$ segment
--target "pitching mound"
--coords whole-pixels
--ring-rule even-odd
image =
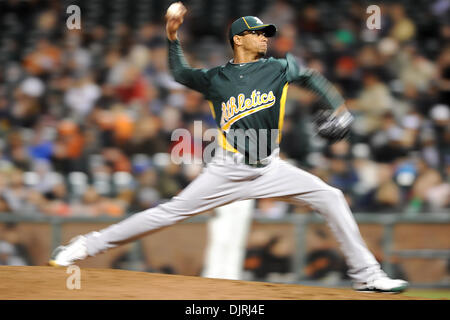
[[[80,269],[80,289],[76,289],[77,282],[72,277],[76,273],[67,273],[68,268],[34,267],[0,267],[0,300],[18,299],[23,300],[57,300],[61,299],[68,300],[76,299],[91,300],[101,299],[106,300],[139,300],[143,299],[148,300],[413,300],[421,298],[413,298],[400,295],[365,293],[359,293],[349,289],[335,289],[286,284],[280,284],[257,282],[224,280],[175,275],[170,275],[107,269]],[[71,291],[68,286],[73,288]]]

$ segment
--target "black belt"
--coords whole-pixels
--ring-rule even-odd
[[[256,161],[256,163],[249,163],[247,159],[245,162],[245,164],[246,164],[253,167],[257,168],[261,168],[265,167],[270,163],[263,163],[260,161]]]

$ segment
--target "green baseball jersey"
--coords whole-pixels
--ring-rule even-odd
[[[168,40],[169,46],[169,67],[176,81],[194,90],[201,92],[210,103],[211,111],[219,130],[219,145],[227,150],[242,153],[249,163],[255,163],[271,154],[274,149],[278,147],[281,140],[281,132],[283,125],[284,113],[288,84],[297,81],[316,92],[332,108],[336,108],[343,104],[343,99],[332,85],[322,76],[314,70],[300,67],[292,55],[287,53],[286,59],[262,58],[254,62],[235,64],[230,61],[225,65],[209,69],[200,69],[192,68],[187,64],[178,40],[172,41]]]

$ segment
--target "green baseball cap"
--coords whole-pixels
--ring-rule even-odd
[[[275,25],[271,24],[264,24],[258,17],[252,16],[246,16],[238,19],[233,22],[229,30],[229,40],[232,41],[233,36],[239,34],[247,30],[265,30],[266,37],[273,37],[277,30]]]

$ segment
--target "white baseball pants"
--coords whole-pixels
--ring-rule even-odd
[[[365,281],[370,274],[381,267],[367,247],[361,236],[355,220],[341,191],[328,185],[316,176],[298,168],[279,158],[279,148],[267,158],[263,160],[268,164],[264,167],[256,168],[245,164],[241,154],[231,153],[225,151],[215,156],[212,162],[208,164],[204,171],[181,192],[169,201],[156,207],[135,214],[98,232],[93,232],[86,235],[87,239],[88,254],[93,256],[103,251],[134,240],[165,227],[175,224],[193,216],[239,200],[266,198],[276,198],[302,205],[306,204],[323,216],[326,220],[338,241],[344,254],[349,270],[348,274],[354,281]]]

